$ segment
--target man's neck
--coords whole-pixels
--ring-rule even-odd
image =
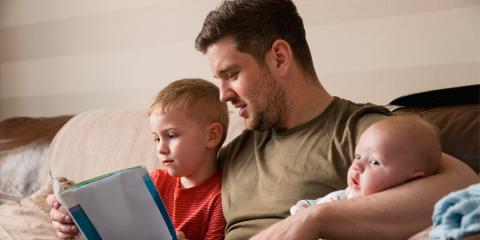
[[[298,126],[311,120],[321,114],[331,102],[333,98],[316,79],[309,79],[303,78],[296,81],[288,87],[288,92],[289,96],[287,105],[288,117],[284,127],[288,129]]]

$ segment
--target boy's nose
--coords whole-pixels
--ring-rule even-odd
[[[158,152],[162,155],[167,155],[168,154],[168,150],[164,149],[166,150],[161,150]]]
[[[159,144],[158,147],[158,151],[160,155],[166,155],[170,152],[169,151],[168,147],[165,146],[161,144]]]

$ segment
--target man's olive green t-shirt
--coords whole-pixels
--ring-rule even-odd
[[[333,191],[346,188],[346,177],[348,168],[354,155],[354,148],[361,133],[373,123],[384,117],[389,111],[383,107],[367,104],[357,104],[334,96],[333,100],[329,105],[320,115],[306,123],[291,129],[283,130],[272,129],[265,131],[254,131],[246,130],[229,144],[220,151],[219,158],[223,176],[222,181],[222,205],[227,224],[226,229],[226,239],[248,239],[262,230],[288,216],[290,206],[294,205],[299,199],[315,199]]]

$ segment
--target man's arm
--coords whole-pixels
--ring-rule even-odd
[[[263,239],[316,239],[320,238],[335,239],[405,239],[417,232],[431,225],[431,219],[434,204],[442,197],[448,193],[466,187],[471,184],[479,182],[480,178],[465,164],[448,155],[443,154],[438,174],[413,181],[391,189],[364,197],[315,206],[298,214],[283,220],[262,232],[252,239],[258,240]]]

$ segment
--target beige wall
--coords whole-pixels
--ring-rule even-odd
[[[193,42],[207,12],[218,4],[221,0],[41,0],[0,0],[0,119],[18,115],[37,116],[47,116],[76,113],[91,109],[118,108],[145,108],[155,92],[170,81],[184,77],[200,77],[212,80],[205,57],[195,51]],[[368,101],[381,104],[388,103],[392,98],[414,92],[438,88],[480,83],[480,0],[296,0],[297,5],[306,25],[307,35],[320,79],[332,94],[362,102]]]

